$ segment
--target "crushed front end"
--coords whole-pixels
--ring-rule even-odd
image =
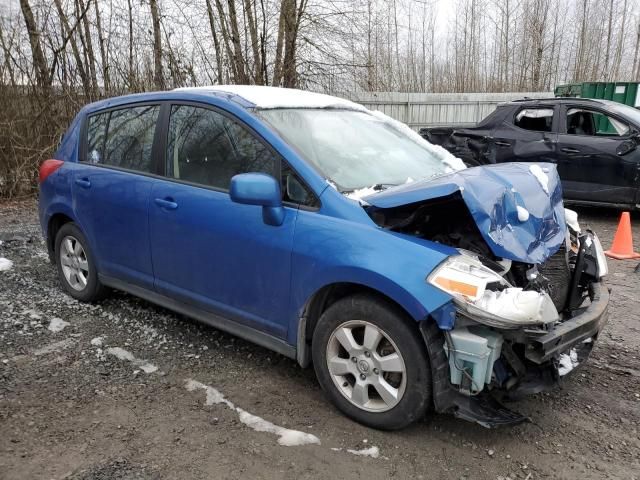
[[[525,417],[510,411],[497,402],[500,397],[539,392],[557,383],[585,360],[607,319],[609,292],[603,280],[608,273],[604,252],[597,237],[592,231],[581,231],[576,212],[564,208],[560,180],[554,165],[512,163],[463,170],[430,181],[398,187],[364,198],[364,209],[381,228],[456,247],[459,254],[451,256],[426,277],[428,283],[450,294],[452,299],[420,324],[432,365],[436,411],[447,411],[489,427],[523,421]]]
[[[443,329],[429,331],[426,321],[422,327],[429,348],[432,365],[442,365],[440,372],[434,372],[435,402],[439,411],[453,411],[456,415],[489,427],[520,422],[527,419],[503,407],[497,399],[539,392],[554,385],[586,360],[607,319],[609,292],[603,280],[607,273],[605,256],[597,236],[592,231],[580,232],[576,222],[572,227],[568,226],[567,244],[540,266],[517,262],[499,263],[468,251],[461,251],[461,255],[452,257],[429,276],[428,281],[452,294],[453,302],[435,313],[435,320]]]

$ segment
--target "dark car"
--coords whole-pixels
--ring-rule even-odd
[[[637,208],[640,203],[640,151],[637,147],[640,142],[640,110],[613,101],[571,98],[551,98],[547,99],[525,99],[502,104],[493,112],[474,127],[466,128],[439,127],[421,129],[420,134],[432,143],[442,146],[461,159],[469,166],[518,161],[550,162],[556,164],[561,179],[565,199],[569,203],[595,205],[606,205],[627,208]]]

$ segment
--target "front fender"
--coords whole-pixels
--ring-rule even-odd
[[[310,298],[323,287],[338,283],[352,283],[365,286],[381,293],[396,302],[416,321],[424,320],[428,315],[451,301],[451,296],[427,283],[426,278],[434,268],[450,255],[457,253],[455,249],[407,235],[393,233],[373,225],[369,225],[327,216],[301,210],[297,221],[293,251],[291,297],[292,315],[289,320],[288,339],[291,343],[296,342],[299,321]]]

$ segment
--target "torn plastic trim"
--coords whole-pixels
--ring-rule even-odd
[[[462,394],[450,384],[449,363],[441,346],[444,341],[443,332],[439,330],[430,318],[419,323],[419,328],[425,343],[430,362],[432,374],[432,392],[435,411],[439,413],[451,413],[458,418],[476,423],[486,428],[497,428],[503,426],[514,425],[530,421],[528,417],[524,416],[505,407],[488,393],[471,397]]]

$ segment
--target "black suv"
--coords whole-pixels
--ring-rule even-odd
[[[421,129],[420,134],[432,143],[440,145],[459,157],[469,166],[516,161],[552,162],[556,164],[562,181],[565,199],[576,204],[606,205],[628,208],[640,207],[640,134],[640,110],[613,101],[575,98],[551,98],[547,99],[525,99],[502,104],[493,112],[475,126],[470,128],[438,127]]]

